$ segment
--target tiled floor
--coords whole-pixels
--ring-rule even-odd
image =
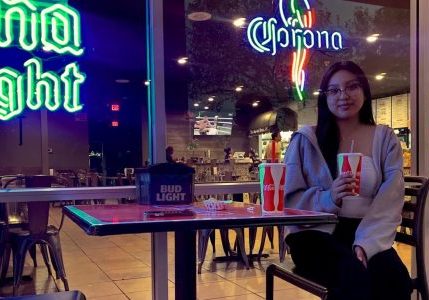
[[[61,232],[61,240],[66,270],[69,282],[70,288],[80,290],[91,300],[151,299],[150,234],[125,235],[105,237],[98,237],[88,236],[72,222],[67,219]],[[271,256],[256,264],[250,270],[246,270],[242,264],[236,263],[212,263],[212,249],[209,244],[207,255],[202,274],[197,276],[197,291],[198,299],[260,300],[265,298],[265,269],[271,262],[278,262],[278,256],[277,239],[275,239],[275,249],[270,249],[268,241],[266,243],[266,251]],[[64,289],[62,283],[48,277],[47,270],[38,254],[39,267],[33,269],[28,260],[24,273],[32,275],[34,280],[23,282],[20,289],[20,295],[51,292]],[[307,300],[316,298],[280,280],[275,280],[275,299]],[[169,269],[169,298],[174,299],[174,235],[169,233],[169,253],[168,257]],[[406,246],[400,245],[398,249],[406,264],[410,265],[411,250]],[[60,209],[56,208],[51,210],[51,221],[58,224],[60,216]],[[223,255],[219,235],[216,239],[216,255]],[[0,289],[0,295],[11,295],[11,286],[5,286]],[[258,238],[254,252],[260,246]],[[233,236],[231,231],[231,241]]]

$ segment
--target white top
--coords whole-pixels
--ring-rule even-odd
[[[374,181],[377,187],[370,206],[366,208],[366,212],[356,231],[354,245],[360,245],[365,251],[369,261],[375,254],[391,248],[395,238],[397,227],[401,222],[401,216],[404,200],[403,160],[401,147],[397,137],[392,129],[383,125],[377,125],[374,135],[371,157],[377,175]],[[339,214],[341,208],[336,205],[332,198],[331,189],[333,181],[329,168],[320,149],[315,132],[312,127],[305,126],[293,134],[285,157],[287,166],[285,190],[285,207],[325,212]],[[319,230],[329,233],[334,231],[335,226],[330,225],[311,226],[311,230]],[[290,227],[291,232],[310,229],[307,227],[296,227]],[[369,178],[362,177],[366,183],[362,183],[362,187],[372,182]]]
[[[360,191],[359,196],[352,196],[344,197],[342,202],[342,206],[339,212],[339,216],[354,218],[363,218],[367,212],[377,191],[377,173],[372,157],[367,156],[363,156],[362,161],[361,173],[360,186]]]

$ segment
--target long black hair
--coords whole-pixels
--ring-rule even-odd
[[[327,90],[331,77],[339,71],[344,70],[350,72],[356,76],[363,89],[364,97],[364,102],[359,114],[359,120],[362,124],[375,125],[375,123],[372,112],[371,97],[371,93],[368,80],[362,69],[358,65],[351,61],[343,61],[335,63],[327,70],[322,79],[320,87],[320,93],[318,97],[318,117],[316,131],[317,140],[322,153],[327,163],[333,178],[336,178],[337,174],[337,164],[336,157],[338,152],[340,141],[340,134],[336,119],[328,107],[326,94],[322,92]]]

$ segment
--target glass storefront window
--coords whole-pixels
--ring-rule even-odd
[[[116,184],[116,178],[127,168],[141,167],[147,158],[145,124],[147,117],[147,109],[145,15],[145,2],[131,1],[122,7],[114,3],[97,1],[63,0],[59,1],[45,0],[1,4],[1,22],[10,26],[0,25],[0,57],[1,67],[0,82],[2,90],[0,97],[0,137],[2,146],[0,150],[0,175],[26,174],[62,174],[69,179],[63,181],[63,185],[87,185]],[[11,13],[14,9],[23,13]]]
[[[212,167],[201,167],[201,181],[222,180],[212,172],[214,164],[225,162],[225,149],[230,148],[232,157],[236,151],[246,158],[251,152],[264,153],[262,147],[268,133],[277,127],[284,132],[293,131],[303,125],[314,125],[316,121],[317,96],[321,77],[329,65],[339,60],[353,60],[361,66],[369,78],[372,90],[374,114],[377,124],[387,124],[393,128],[403,143],[406,173],[410,167],[409,150],[412,146],[410,131],[410,4],[406,1],[364,1],[324,0],[316,1],[258,0],[236,1],[218,1],[188,0],[180,5],[176,4],[175,13],[166,8],[166,44],[173,35],[176,44],[175,51],[166,51],[166,62],[170,67],[166,69],[166,95],[168,122],[168,144],[174,148],[176,159],[191,162],[198,166],[210,163]],[[237,174],[233,179],[248,180],[253,176]],[[245,161],[239,158],[234,162],[239,163]],[[182,88],[176,89],[179,81]],[[283,140],[287,147],[288,138]]]

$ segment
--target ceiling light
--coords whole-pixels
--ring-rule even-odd
[[[207,110],[210,108],[207,106],[205,106],[204,109]]]
[[[183,65],[187,63],[188,63],[188,58],[186,57],[182,57],[178,59],[177,62],[178,64]]]
[[[236,92],[241,92],[243,90],[243,86],[237,86],[235,89]]]
[[[257,102],[253,102],[252,105],[254,107],[258,107],[259,103]]]
[[[209,97],[208,100],[209,102],[213,102],[214,101],[214,97],[212,96],[213,97]]]
[[[187,18],[193,21],[206,21],[211,19],[212,15],[210,13],[201,11],[202,12],[196,12],[190,13]]]
[[[194,107],[199,107],[199,103],[194,103]]]
[[[246,18],[238,18],[233,21],[233,25],[236,27],[243,28],[246,23]]]
[[[150,80],[146,80],[145,82],[144,80],[144,85],[147,86],[151,85],[150,84]]]
[[[368,43],[373,43],[377,41],[380,35],[381,34],[373,34],[369,36],[366,39]]]
[[[233,116],[233,114],[232,113],[228,113],[228,116]]]
[[[130,82],[130,80],[126,79],[116,79],[115,82],[118,83],[125,84]]]
[[[383,80],[386,74],[387,73],[381,73],[375,76],[376,81],[377,80]]]
[[[314,93],[313,91],[313,95],[317,96],[318,95],[321,93],[319,91],[315,91]]]

